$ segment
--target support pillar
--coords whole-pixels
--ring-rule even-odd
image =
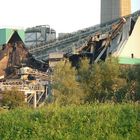
[[[37,98],[36,94],[38,93],[34,92],[33,99],[33,107],[36,108],[37,106]]]
[[[94,43],[91,43],[90,46],[90,53],[92,54],[91,59],[91,63],[92,65],[94,61],[95,51],[95,47]]]
[[[24,100],[27,104],[27,93],[25,91],[24,96],[25,98]]]

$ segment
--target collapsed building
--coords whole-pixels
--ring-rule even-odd
[[[48,92],[47,88],[48,82],[48,76],[46,72],[47,68],[46,64],[42,62],[37,60],[28,52],[27,48],[25,48],[24,41],[25,36],[24,35],[24,31],[22,30],[5,29],[1,29],[0,32],[0,90],[4,92],[5,89],[10,90],[13,88],[15,88],[23,92],[25,96],[25,101],[29,103],[29,104],[33,104],[34,106],[35,107],[41,103],[46,99]]]
[[[57,52],[58,53],[63,53],[73,61],[73,63],[76,63],[80,56],[89,56],[92,62],[92,63],[97,62],[101,59],[101,60],[105,60],[110,54],[114,56],[119,58],[119,63],[124,64],[139,64],[140,62],[140,52],[139,54],[140,49],[139,44],[140,24],[140,11],[138,11],[130,15],[126,16],[122,18],[115,19],[111,21],[103,23],[102,24],[87,28],[83,29],[71,34],[70,36],[66,36],[65,38],[59,39],[53,42],[44,44],[45,45],[41,45],[38,47],[30,48],[29,51],[36,59],[45,61],[49,60],[49,54]]]

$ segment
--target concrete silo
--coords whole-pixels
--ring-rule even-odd
[[[104,23],[118,18],[123,16],[131,14],[131,0],[101,0],[101,23]]]

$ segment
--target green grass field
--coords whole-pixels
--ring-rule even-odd
[[[140,104],[133,104],[129,103],[119,104],[106,103],[104,104],[95,104],[87,105],[89,104],[78,106],[72,106],[74,105],[64,107],[54,106],[44,107],[36,110],[25,108],[21,108],[13,110],[7,111],[0,111],[0,140],[140,140]]]

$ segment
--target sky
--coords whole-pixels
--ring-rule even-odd
[[[91,26],[93,26],[100,23],[100,0],[1,0],[0,5],[1,3],[0,12],[0,28],[8,27],[11,28],[22,28],[24,29],[28,27],[31,27],[39,25],[50,25],[51,28],[55,29],[57,33],[64,32],[71,32],[84,28]],[[137,11],[140,7],[140,0],[131,0],[132,2],[132,12]]]

